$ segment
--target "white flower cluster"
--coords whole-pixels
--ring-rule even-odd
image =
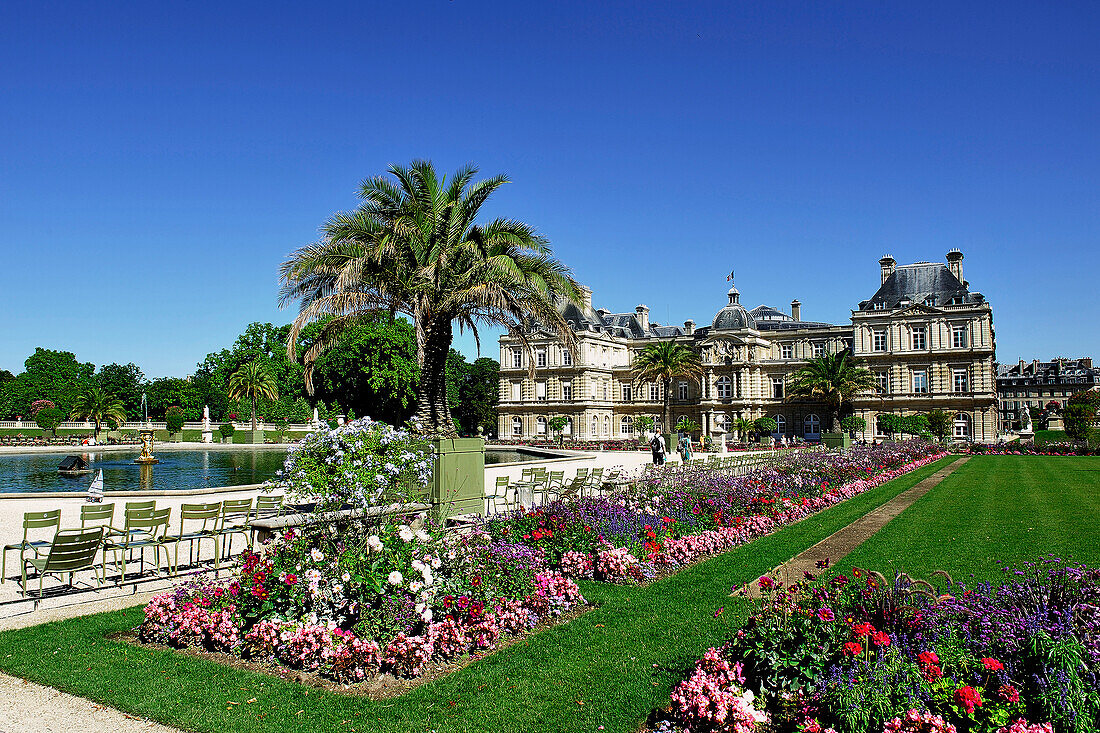
[[[404,482],[425,485],[431,480],[432,462],[427,444],[407,431],[364,417],[334,429],[323,428],[310,434],[289,451],[281,473],[273,485],[288,492],[292,497],[303,500],[320,500],[326,507],[345,503],[361,507],[374,505],[384,494],[397,492]]]

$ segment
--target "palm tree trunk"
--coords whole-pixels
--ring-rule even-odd
[[[458,437],[448,406],[446,382],[446,361],[453,339],[452,322],[448,319],[422,326],[419,319],[417,325],[418,361],[420,368],[420,386],[417,403],[416,420],[419,431],[423,434],[437,437],[452,438]]]
[[[671,379],[666,379],[664,385],[663,417],[662,432],[666,434],[671,434],[672,428],[671,424],[670,405],[670,399]]]
[[[253,395],[251,399],[252,419],[252,432],[255,433],[257,429],[257,420],[256,397]]]

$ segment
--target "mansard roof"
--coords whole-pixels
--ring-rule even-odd
[[[927,299],[932,298],[932,305],[939,306],[948,305],[957,298],[961,298],[963,303],[984,303],[984,297],[979,293],[971,293],[967,285],[959,280],[944,263],[920,263],[898,266],[888,277],[871,299],[859,303],[859,310],[894,309],[905,301],[909,303],[924,303]]]

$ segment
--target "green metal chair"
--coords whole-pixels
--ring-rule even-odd
[[[146,501],[129,501],[125,503],[124,508],[125,511],[136,510],[156,510],[156,500],[148,500]]]
[[[81,529],[85,529],[96,526],[103,526],[109,528],[114,518],[115,503],[110,504],[85,504],[81,506]]]
[[[261,495],[256,498],[255,514],[256,518],[271,517],[279,516],[283,513],[284,495]]]
[[[256,497],[256,504],[253,519],[259,519],[277,517],[282,515],[284,511],[284,495],[261,495]],[[253,528],[250,533],[250,542],[255,545],[256,532]],[[407,488],[404,495],[408,495]]]
[[[588,477],[585,488],[590,494],[593,494],[599,490],[603,482],[604,469],[602,467],[592,469]]]
[[[107,551],[112,553],[116,568],[121,570],[121,583],[125,582],[127,564],[132,561],[127,555],[134,550],[139,550],[139,575],[144,572],[144,555],[146,548],[154,548],[158,572],[160,565],[160,549],[164,550],[166,565],[170,568],[172,563],[166,545],[171,541],[167,539],[171,508],[149,511],[140,509],[127,511],[124,532],[113,536],[109,536],[104,546],[104,569],[107,561]]]
[[[514,494],[514,490],[509,480],[509,476],[498,476],[495,481],[493,493],[486,496],[486,514],[498,513],[501,501],[503,503],[505,512],[510,509],[509,494]]]
[[[180,508],[179,533],[167,535],[163,538],[165,544],[173,543],[175,548],[172,572],[178,574],[179,560],[179,545],[185,542],[189,544],[188,563],[194,564],[194,552],[197,544],[199,558],[201,559],[202,541],[207,540],[213,541],[215,569],[220,569],[220,536],[218,532],[222,506],[221,502],[208,503],[182,504]]]
[[[6,557],[9,551],[18,550],[20,554],[20,564],[24,563],[27,551],[32,551],[37,557],[43,549],[50,546],[55,535],[60,529],[60,523],[61,509],[47,511],[29,512],[24,513],[23,528],[23,538],[21,542],[4,546],[2,558],[0,562],[0,584],[6,580]],[[29,530],[49,530],[49,540],[44,539],[30,540]]]
[[[252,498],[236,500],[226,500],[222,502],[220,522],[218,534],[226,540],[222,546],[225,551],[225,557],[229,558],[232,554],[232,540],[234,535],[241,534],[247,543],[252,533],[251,522],[253,510]]]
[[[43,592],[43,580],[46,575],[59,575],[68,574],[68,585],[72,587],[74,574],[79,571],[91,569],[95,575],[98,586],[105,580],[105,572],[102,565],[98,566],[99,573],[95,574],[97,569],[95,558],[103,544],[104,526],[97,526],[92,528],[84,529],[62,530],[58,531],[45,556],[25,559],[21,574],[24,597],[28,595],[27,591],[28,569],[33,569],[37,572],[39,581],[39,598]]]

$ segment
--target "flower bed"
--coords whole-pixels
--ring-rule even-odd
[[[661,571],[670,571],[710,555],[719,554],[930,463],[943,455],[942,449],[920,441],[853,448],[843,453],[798,453],[781,455],[768,465],[741,476],[707,466],[687,471],[674,466],[652,474],[633,488],[610,496],[555,501],[533,509],[523,509],[486,520],[483,530],[498,541],[521,543],[545,555],[550,567],[570,577],[583,577],[614,582],[645,582]]]
[[[688,678],[676,686],[657,730],[698,733],[757,730],[757,723],[768,720],[768,731],[871,733],[903,731],[978,733],[1083,733],[1100,728],[1100,570],[1050,561],[1021,568],[1005,568],[1008,582],[999,588],[984,584],[969,588],[947,582],[942,589],[900,574],[893,582],[858,569],[823,580],[809,579],[786,588],[770,577],[759,580],[763,595],[758,612],[721,647],[709,649]]]
[[[546,619],[557,617],[586,603],[573,581],[546,569],[543,557],[528,548],[494,541],[482,534],[442,539],[423,528],[391,524],[368,534],[348,530],[338,535],[314,531],[304,535],[290,530],[257,553],[246,554],[235,577],[223,582],[202,579],[150,600],[137,636],[141,641],[204,649],[277,662],[293,668],[316,672],[344,683],[360,682],[383,671],[411,678],[421,674],[429,662],[449,660],[473,651],[492,648],[505,636],[524,633]]]

